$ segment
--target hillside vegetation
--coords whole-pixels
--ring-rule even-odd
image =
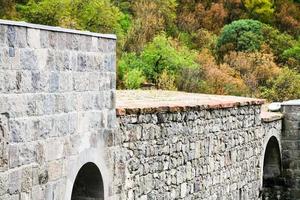
[[[192,92],[233,95],[238,95],[267,98],[271,101],[280,101],[289,99],[300,98],[300,0],[0,0],[0,18],[5,19],[21,20],[29,22],[104,33],[115,33],[118,37],[118,47],[117,51],[118,61],[118,89],[134,89],[141,88],[144,83],[151,83],[160,89],[177,90]]]

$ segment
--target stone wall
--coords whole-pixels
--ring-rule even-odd
[[[107,195],[109,182],[111,178],[106,161],[106,141],[110,140],[115,126],[115,82],[116,38],[112,35],[104,35],[52,27],[0,20],[0,172],[0,199],[7,200],[38,200],[42,199],[53,200],[64,200],[71,199],[72,188],[79,169],[87,162],[95,163],[102,173],[105,194]]]
[[[122,114],[118,117],[119,125],[119,134],[116,145],[119,145],[114,172],[114,186],[118,199],[201,199],[210,200],[214,199],[239,200],[255,200],[261,198],[262,177],[265,147],[271,136],[279,136],[281,131],[281,122],[280,118],[262,121],[260,116],[261,112],[260,104],[228,108],[202,109],[192,108],[188,111],[155,113],[149,114],[145,113],[139,114],[134,109],[132,114]]]
[[[284,116],[283,122],[284,126],[282,134],[283,166],[283,171],[287,186],[292,200],[300,199],[300,100],[293,100],[295,101],[290,101],[283,103],[282,108],[282,112]]]

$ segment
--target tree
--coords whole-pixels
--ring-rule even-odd
[[[274,10],[274,6],[272,1],[270,0],[243,0],[243,3],[247,10],[250,16],[255,19],[259,20],[263,22],[271,22],[273,18]]]
[[[163,85],[162,81],[166,76],[170,77],[177,76],[180,72],[182,68],[194,68],[198,66],[195,61],[196,57],[196,54],[185,47],[179,44],[174,40],[172,38],[168,38],[164,32],[154,38],[153,41],[146,45],[143,51],[138,55],[134,53],[127,53],[123,54],[121,59],[119,63],[119,73],[118,75],[119,79],[123,79],[128,72],[133,69],[140,69],[143,73],[148,81],[153,83],[158,84],[160,79],[160,84]],[[164,71],[165,75],[162,75]]]
[[[134,51],[138,52],[142,51],[142,50],[146,43],[151,41],[156,35],[163,31],[167,31],[172,25],[176,17],[176,7],[177,5],[176,0],[155,0],[151,1],[143,0],[138,0],[133,3],[132,7],[134,18],[133,25],[129,31],[127,38],[127,43],[126,41],[125,49],[129,51]]]
[[[123,35],[122,34],[122,28],[119,22],[123,16],[119,9],[117,7],[113,6],[110,0],[43,0],[35,1],[31,0],[25,5],[19,5],[18,8],[22,18],[26,21],[34,23],[56,26],[61,26],[69,28],[73,28],[87,30],[95,32],[111,33],[115,33],[119,36]]]
[[[178,15],[177,20],[177,24],[180,30],[189,32],[190,33],[194,32],[201,28],[206,29],[215,33],[218,33],[224,25],[229,12],[225,8],[223,2],[218,2],[212,3],[212,1],[187,2],[185,0],[181,0],[178,7],[177,14]]]
[[[281,72],[277,77],[273,78],[268,81],[268,86],[262,88],[262,97],[274,101],[283,101],[291,99],[299,99],[300,97],[300,74],[295,71],[286,67],[281,70]]]
[[[197,75],[202,78],[201,82],[198,85],[198,92],[215,94],[224,95],[249,95],[249,89],[237,71],[236,71],[226,63],[218,65],[215,59],[211,53],[208,49],[203,49],[198,56],[198,61],[202,67],[202,74]]]
[[[260,92],[259,87],[267,86],[267,81],[272,78],[277,76],[280,72],[280,68],[276,64],[274,61],[274,58],[272,54],[267,54],[259,52],[231,52],[225,56],[224,61],[227,64],[239,74],[239,75],[244,81],[247,86],[250,90],[250,93],[247,95],[255,96],[259,95]]]
[[[13,0],[0,0],[0,6],[1,4],[0,11],[0,18],[9,19],[13,19],[15,18],[17,14],[15,8],[15,1]]]
[[[263,37],[261,29],[263,24],[261,22],[254,20],[237,20],[239,21],[235,21],[228,25],[225,25],[218,39],[216,48],[217,48],[218,55],[219,55],[221,59],[225,54],[231,51],[238,51],[251,52],[259,50],[263,42]]]
[[[290,66],[294,68],[300,73],[300,40],[297,45],[296,45],[291,48],[284,51],[282,56]]]
[[[271,49],[272,53],[277,57],[275,58],[277,62],[283,62],[284,58],[282,56],[283,52],[288,49],[293,47],[296,43],[296,41],[291,35],[284,33],[282,33],[277,29],[269,25],[264,24],[262,28],[262,32],[264,39],[264,43],[268,45]]]
[[[280,2],[277,6],[276,14],[276,18],[277,26],[283,31],[285,31],[295,36],[299,35],[300,33],[300,5],[292,2],[290,1],[284,0],[286,1]]]

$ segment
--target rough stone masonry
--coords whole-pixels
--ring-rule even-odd
[[[281,134],[282,126],[281,115],[262,112],[262,100],[241,97],[219,96],[160,91],[116,91],[116,36],[106,35],[24,23],[0,20],[0,200],[132,200],[190,199],[221,200],[251,200],[261,199],[264,180],[281,176]]]

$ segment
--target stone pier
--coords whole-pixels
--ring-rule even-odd
[[[292,200],[300,199],[300,100],[295,100],[293,101],[289,101],[282,104],[282,112],[284,116],[283,123],[284,124],[281,141],[283,149],[282,148],[283,158],[283,174],[286,180],[287,188],[289,189],[290,195]]]

